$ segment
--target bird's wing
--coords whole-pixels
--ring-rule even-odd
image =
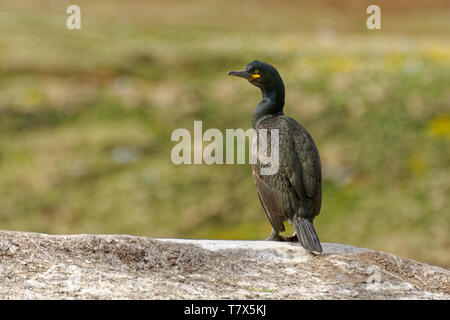
[[[320,212],[321,200],[321,173],[320,160],[318,152],[311,137],[302,126],[295,122],[293,133],[289,138],[287,135],[283,141],[283,147],[280,146],[280,167],[277,173],[271,176],[260,175],[257,165],[253,167],[253,173],[255,182],[261,202],[270,221],[275,230],[279,231],[284,231],[282,220],[292,218],[296,215],[310,219],[314,218]]]
[[[280,198],[281,193],[276,191],[268,185],[259,177],[258,173],[253,170],[253,174],[255,183],[260,201],[269,220],[274,230],[278,232],[282,232],[286,230],[283,223],[283,213],[280,207],[280,202],[282,201]]]
[[[311,137],[304,127],[299,127],[299,130],[296,130],[294,136],[296,161],[292,162],[291,169],[289,175],[291,183],[301,201],[301,209],[299,215],[306,218],[312,218],[319,213],[321,205],[321,167],[319,154]]]

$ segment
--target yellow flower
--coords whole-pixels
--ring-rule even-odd
[[[436,117],[429,122],[428,125],[428,133],[433,136],[439,136],[447,138],[450,138],[450,116],[448,115],[441,115],[437,117]]]

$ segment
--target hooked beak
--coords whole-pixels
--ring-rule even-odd
[[[248,80],[252,79],[252,74],[251,74],[245,70],[241,71],[230,71],[229,70],[228,75],[233,76],[240,77]]]
[[[249,81],[252,80],[262,77],[260,76],[262,75],[258,74],[251,73],[245,70],[241,71],[230,71],[229,70],[228,75],[240,77],[249,80]]]

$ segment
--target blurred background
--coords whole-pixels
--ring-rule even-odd
[[[323,169],[323,207],[315,223],[322,242],[334,242],[380,250],[450,268],[450,1],[338,1],[178,0],[118,1],[58,0],[12,1],[0,0],[0,228],[51,233],[123,233],[153,237],[174,237],[228,239],[264,239],[272,230],[258,199],[249,165],[174,165],[171,161],[171,132],[177,128],[186,128],[193,132],[193,120],[203,120],[203,129],[251,128],[251,111],[261,98],[258,90],[245,82],[227,77],[227,70],[241,68],[251,60],[258,59],[275,65],[283,76],[287,91],[285,113],[303,123],[314,138],[321,154]],[[381,30],[368,30],[366,8],[375,2],[381,7]],[[81,30],[68,30],[66,9],[72,3],[81,7]]]

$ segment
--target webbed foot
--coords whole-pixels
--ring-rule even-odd
[[[292,242],[298,242],[298,238],[296,234],[294,233],[295,234],[289,237],[285,238],[287,240],[285,241]]]
[[[278,232],[272,229],[272,232],[269,237],[264,240],[269,241],[289,241],[286,238],[280,235],[279,234]]]

